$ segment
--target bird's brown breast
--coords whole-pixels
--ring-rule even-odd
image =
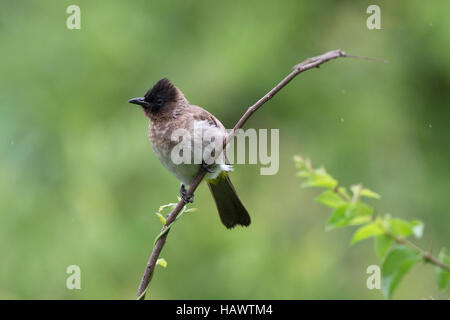
[[[171,103],[170,105],[164,107],[163,111],[154,114],[152,113],[146,114],[150,120],[148,135],[153,145],[163,149],[171,150],[179,141],[172,141],[171,137],[173,132],[178,128],[182,128],[186,127],[187,123],[185,117],[180,117],[186,112],[187,106],[175,103]]]

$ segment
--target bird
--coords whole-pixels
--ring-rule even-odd
[[[251,222],[250,215],[240,200],[228,174],[232,171],[232,166],[226,161],[219,163],[210,163],[215,153],[209,154],[203,150],[214,140],[219,143],[223,143],[223,138],[227,136],[225,128],[219,120],[206,110],[198,106],[190,104],[180,89],[170,82],[167,78],[163,78],[150,88],[143,97],[133,98],[127,102],[141,106],[145,115],[149,120],[148,136],[155,154],[163,165],[167,169],[181,182],[180,189],[180,195],[185,203],[193,203],[193,196],[188,197],[186,189],[192,184],[195,178],[201,170],[206,170],[205,180],[212,194],[221,221],[226,228],[231,229],[237,225],[249,226]],[[183,138],[187,137],[187,145],[192,148],[187,150],[192,154],[182,154],[185,156],[200,157],[199,161],[182,162],[174,161],[174,155],[180,146],[180,139],[175,136],[180,131],[187,133]],[[215,137],[209,140],[201,136],[206,132],[212,132]]]

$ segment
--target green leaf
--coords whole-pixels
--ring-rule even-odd
[[[378,222],[374,222],[370,223],[366,224],[368,225],[363,226],[357,230],[354,234],[352,239],[351,244],[354,244],[360,241],[371,237],[378,236],[384,234],[384,230],[383,229]]]
[[[379,235],[375,237],[375,250],[378,256],[381,260],[383,260],[386,254],[393,243],[394,242],[391,238],[386,235],[382,234],[384,235]]]
[[[370,222],[372,218],[371,218],[370,214],[369,216],[359,216],[352,218],[349,224],[351,226],[364,224]]]
[[[164,258],[160,258],[158,259],[156,264],[161,266],[162,267],[166,268],[167,266],[167,262]]]
[[[382,197],[378,194],[368,189],[365,188],[361,190],[360,195],[368,198],[371,198],[378,199]]]
[[[449,285],[450,281],[450,271],[444,269],[436,265],[435,269],[438,280],[438,285],[440,290],[445,290],[448,285]],[[450,257],[446,255],[446,251],[445,248],[442,248],[439,253],[438,258],[438,260],[447,265],[450,265]]]
[[[166,220],[162,214],[158,212],[154,214],[159,218],[159,219],[164,227],[165,223],[166,225]]]
[[[347,215],[352,217],[361,216],[371,216],[373,212],[373,208],[370,206],[362,202],[356,202],[350,206],[346,213]]]
[[[384,217],[384,223],[386,228],[391,234],[395,236],[406,237],[413,235],[418,238],[421,238],[424,230],[424,225],[421,221],[417,220],[413,220],[409,222],[405,220],[396,218],[392,218],[389,216]]]
[[[411,249],[407,247],[403,246],[399,246],[392,249],[387,255],[382,266],[381,272],[382,274],[382,290],[385,296],[390,299],[392,298],[393,294],[399,283],[404,276],[409,270],[412,266],[422,259],[422,256]]]
[[[327,223],[326,230],[330,230],[349,225],[350,221],[351,220],[347,218],[345,214],[350,204],[346,204],[336,209],[332,214]]]
[[[185,210],[184,209],[184,213],[191,213],[199,211],[198,210],[198,208],[189,208]]]
[[[160,206],[158,212],[162,212],[164,209],[169,208],[173,208],[178,204],[176,203],[168,203],[170,204],[162,205]],[[178,198],[178,202],[180,200],[179,196]]]
[[[409,222],[402,219],[395,218],[389,220],[389,229],[392,234],[396,236],[399,236],[406,237],[413,234],[413,229],[410,223]]]
[[[346,204],[347,202],[340,196],[335,192],[331,190],[327,190],[319,195],[315,200],[325,205],[333,208],[337,208]]]
[[[302,187],[320,187],[333,188],[337,185],[337,181],[332,177],[328,174],[326,173],[325,169],[321,168],[319,168],[312,172],[311,176],[309,178],[306,182],[302,184]]]
[[[360,202],[355,203],[348,203],[337,208],[333,213],[328,221],[327,225],[326,230],[330,230],[346,226],[363,224],[368,222],[371,220],[371,216],[373,209],[369,206]]]

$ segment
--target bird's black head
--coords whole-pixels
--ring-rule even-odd
[[[167,78],[163,78],[156,83],[152,88],[148,90],[144,97],[134,98],[129,100],[128,102],[142,106],[145,110],[154,113],[158,112],[166,103],[172,102],[176,100],[177,91],[175,87]]]

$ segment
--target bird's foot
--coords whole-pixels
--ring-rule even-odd
[[[180,193],[181,197],[185,204],[192,203],[193,203],[194,199],[194,195],[187,196],[187,190],[185,188],[184,184],[181,184],[180,189]]]
[[[205,162],[203,160],[201,165],[203,170],[207,171],[205,172],[213,173],[215,171],[213,167],[213,164],[209,165]]]

